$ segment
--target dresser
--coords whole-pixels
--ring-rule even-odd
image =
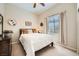
[[[10,33],[11,31],[9,32],[9,31],[5,31],[5,32],[3,32],[3,15],[2,14],[0,14],[0,56],[10,56],[11,55],[11,51],[12,51],[11,38],[8,37],[7,34]],[[3,36],[5,36],[3,37]],[[4,35],[3,35],[4,34]],[[10,37],[11,37],[11,36]]]
[[[4,39],[0,41],[0,56],[11,56],[12,49],[11,40],[12,39],[8,39],[4,38]]]

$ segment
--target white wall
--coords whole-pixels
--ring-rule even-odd
[[[76,35],[77,37],[76,32],[76,15],[77,17],[76,12],[76,4],[69,4],[65,3],[67,4],[58,4],[53,7],[50,9],[39,15],[40,16],[39,19],[39,23],[42,21],[44,24],[43,28],[42,28],[45,34],[46,30],[46,25],[45,27],[46,23],[46,18],[51,15],[52,15],[66,11],[64,22],[64,28],[65,30],[64,31],[65,35],[64,33],[65,39],[67,42],[66,41],[66,46],[67,46],[73,49],[76,49],[76,39],[77,39]]]
[[[27,28],[29,26],[25,26],[25,21],[29,20],[30,21],[32,22],[32,26],[31,26],[28,28],[36,26],[38,23],[37,24],[37,19],[36,15],[33,14],[28,12],[25,10],[19,8],[13,5],[7,4],[5,6],[5,15],[4,26],[4,30],[12,30],[13,32],[13,37],[12,41],[15,42],[18,40],[19,36],[19,29],[22,28]],[[16,22],[16,26],[12,26],[8,24],[8,20],[10,19],[14,19]]]
[[[4,4],[2,3],[0,3],[0,13],[4,15]]]

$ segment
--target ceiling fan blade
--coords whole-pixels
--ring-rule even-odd
[[[34,3],[33,8],[37,7],[36,6],[36,3]]]
[[[43,6],[45,6],[45,4],[43,3],[39,3]]]

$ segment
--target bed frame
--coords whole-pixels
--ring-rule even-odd
[[[33,33],[37,32],[36,31],[36,29],[30,29],[32,28],[28,29],[27,28],[25,29],[20,29],[19,31],[21,36],[21,34],[28,34],[29,33],[28,30],[32,30]],[[44,48],[51,45],[52,47],[54,43],[52,41],[50,44],[44,47]],[[22,46],[22,47],[24,51],[25,56],[27,53],[25,51],[20,41],[19,41],[21,46]],[[43,48],[42,47],[42,49],[43,49]],[[40,48],[40,50],[41,50],[41,49]],[[38,49],[38,51],[39,51],[39,50]],[[37,52],[37,51],[36,50],[36,52]]]

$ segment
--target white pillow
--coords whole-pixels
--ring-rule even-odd
[[[28,30],[28,33],[33,33],[32,30]]]

